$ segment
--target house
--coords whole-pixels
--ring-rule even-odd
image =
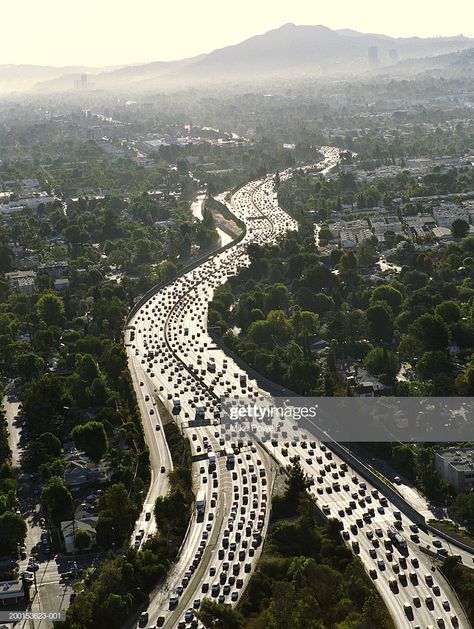
[[[0,214],[4,215],[8,215],[23,211],[25,209],[23,205],[17,205],[13,206],[7,205],[0,205]]]
[[[363,382],[356,387],[356,392],[358,393],[359,397],[374,397],[375,395],[375,388],[373,383],[369,382]]]
[[[435,237],[439,240],[447,241],[452,240],[453,240],[453,237],[451,231],[448,227],[440,227],[442,226],[433,228],[432,232]]]
[[[20,195],[16,201],[10,201],[9,206],[10,209],[20,208],[22,209],[25,207],[36,210],[40,204],[49,204],[54,202],[55,198],[49,195],[45,192],[40,192],[33,195]]]
[[[22,582],[18,579],[14,580],[6,581],[0,581],[0,606],[7,606],[19,603],[25,599],[25,591]]]
[[[347,231],[341,231],[340,234],[340,239],[341,247],[346,251],[351,251],[355,249],[356,245],[356,240],[352,233]]]
[[[10,288],[23,294],[28,296],[32,295],[35,291],[35,284],[36,272],[32,271],[20,271],[16,271],[5,273],[5,276],[9,283]]]
[[[84,530],[88,532],[91,538],[88,546],[85,550],[92,548],[96,543],[96,532],[95,528],[98,518],[98,517],[88,513],[87,511],[82,510],[75,513],[74,520],[62,521],[61,524],[61,532],[63,539],[66,553],[76,553],[75,537],[78,530]]]
[[[56,261],[40,264],[38,267],[38,273],[47,275],[53,279],[57,279],[61,278],[68,273],[69,267],[68,262]]]
[[[95,485],[103,483],[107,481],[108,477],[107,471],[103,466],[95,464],[91,461],[83,454],[76,450],[63,453],[63,458],[66,464],[64,476],[65,482],[70,488],[77,488]]]
[[[326,349],[330,347],[330,345],[327,341],[323,340],[317,340],[311,344],[311,351],[314,352],[319,352]]]
[[[433,209],[433,217],[439,227],[451,228],[453,222],[457,219],[461,219],[468,223],[469,223],[469,215],[466,209],[460,207],[453,204],[445,204],[447,205]]]
[[[69,288],[69,283],[70,285],[69,279],[65,278],[61,278],[59,279],[55,279],[54,282],[54,288],[57,292],[61,292],[66,289]]]

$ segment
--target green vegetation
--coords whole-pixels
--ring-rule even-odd
[[[474,576],[471,570],[460,565],[455,557],[449,557],[444,560],[441,570],[455,590],[465,610],[468,620],[472,624],[474,621]]]
[[[0,390],[0,557],[11,556],[18,557],[19,545],[23,544],[27,530],[26,524],[22,516],[15,513],[18,507],[17,490],[17,482],[11,466],[11,452],[8,439],[8,428],[3,405],[3,396]]]
[[[267,538],[257,571],[252,576],[244,598],[239,609],[245,620],[242,626],[254,629],[265,628],[282,629],[286,627],[323,629],[327,627],[371,629],[376,626],[382,628],[393,627],[390,618],[359,561],[343,543],[338,522],[331,519],[326,525],[317,524],[314,519],[315,503],[306,491],[307,483],[297,463],[289,468],[285,494],[275,504],[277,513],[281,504],[285,504],[291,519],[275,521]]]
[[[462,543],[472,546],[474,545],[474,537],[465,530],[460,528],[457,524],[449,520],[429,520],[428,523],[435,528],[447,534]]]
[[[113,548],[123,546],[122,554],[111,553],[102,564],[99,575],[87,575],[83,581],[82,588],[68,610],[64,629],[98,629],[105,626],[119,626],[147,600],[147,596],[166,574],[175,558],[185,532],[194,500],[190,467],[177,467],[169,474],[170,490],[168,496],[158,498],[154,510],[157,526],[157,533],[143,543],[139,551],[130,548],[128,543],[138,512],[123,483],[112,485],[102,497],[100,517],[96,527],[98,540],[105,547]],[[189,448],[189,443],[181,437],[181,451]],[[86,538],[81,543],[86,544]]]
[[[337,377],[333,361],[350,357],[363,360],[368,371],[403,396],[421,391],[429,395],[470,394],[471,355],[474,349],[473,289],[470,270],[459,265],[459,260],[474,248],[474,238],[467,238],[458,245],[451,244],[447,249],[415,254],[402,269],[398,278],[383,286],[376,286],[361,271],[359,250],[352,257],[351,268],[344,255],[336,263],[337,256],[326,257],[319,254],[312,245],[301,241],[302,235],[293,235],[274,247],[251,247],[251,266],[217,290],[209,312],[209,322],[220,327],[226,343],[258,371],[300,393],[306,394],[337,391],[347,394],[347,385]],[[408,382],[395,382],[399,367],[404,360],[416,365],[417,378]],[[465,368],[456,378],[448,350],[449,343],[459,346],[458,357]],[[310,341],[324,339],[331,347],[326,359],[311,352]],[[240,329],[240,335],[233,334],[234,326]],[[339,267],[339,276],[330,272]]]
[[[410,244],[400,250],[401,271],[386,278],[382,284],[372,276],[376,258],[374,245],[366,241],[353,252],[320,250],[316,247],[307,213],[314,206],[306,186],[316,186],[322,183],[303,176],[280,185],[280,199],[292,205],[284,190],[292,190],[301,200],[292,212],[299,218],[300,230],[275,246],[249,246],[251,265],[216,290],[209,311],[209,323],[218,327],[224,342],[249,365],[268,378],[300,394],[334,396],[357,395],[359,384],[369,375],[376,378],[383,395],[416,396],[470,396],[474,391],[474,286],[471,266],[467,261],[474,251],[474,237],[468,237],[442,248],[433,246],[416,251]],[[431,499],[444,501],[452,497],[451,487],[439,478],[434,465],[434,451],[439,444],[402,445],[396,444],[364,444],[371,455],[384,459],[415,483],[420,490]],[[336,178],[327,183],[327,195],[333,195]],[[398,377],[402,365],[409,377]],[[461,519],[471,521],[464,508]]]
[[[94,421],[89,421],[87,423],[77,426],[72,430],[71,435],[77,448],[84,451],[90,459],[97,463],[99,462],[107,450],[107,437],[103,423]]]
[[[122,322],[137,297],[159,281],[172,279],[191,257],[217,244],[211,199],[207,203],[202,224],[190,217],[189,204],[201,180],[211,195],[262,175],[318,160],[317,145],[331,144],[358,152],[357,167],[367,171],[366,177],[342,170],[328,178],[298,172],[292,180],[276,179],[281,204],[299,220],[300,230],[275,247],[249,247],[252,265],[216,292],[209,314],[210,323],[219,327],[227,344],[260,373],[302,394],[335,396],[356,395],[361,373],[377,377],[386,395],[472,395],[474,391],[474,240],[466,236],[466,222],[454,221],[451,234],[458,240],[444,248],[421,249],[389,231],[385,240],[403,271],[380,285],[371,278],[377,256],[375,238],[348,253],[338,250],[322,254],[314,245],[314,218],[321,224],[320,244],[330,242],[332,212],[341,213],[345,204],[361,214],[379,205],[403,217],[428,209],[421,195],[461,194],[474,188],[474,169],[465,161],[416,173],[403,169],[412,157],[461,156],[473,147],[474,136],[459,94],[467,94],[473,80],[423,77],[412,81],[333,82],[322,90],[320,84],[294,84],[291,89],[251,90],[246,94],[189,92],[156,95],[150,104],[96,94],[93,106],[105,112],[106,140],[88,140],[91,122],[82,109],[83,96],[56,103],[54,115],[43,99],[0,106],[0,186],[18,196],[21,178],[38,177],[41,189],[61,195],[61,200],[3,217],[0,224],[0,274],[20,268],[39,269],[32,296],[11,289],[7,278],[0,276],[0,367],[6,376],[20,380],[27,447],[22,460],[24,470],[45,487],[40,495],[52,529],[71,515],[74,505],[66,480],[66,451],[73,442],[91,464],[103,466],[109,474],[98,504],[97,548],[110,552],[99,574],[88,571],[68,615],[66,627],[84,629],[121,625],[167,572],[186,527],[192,498],[189,469],[190,450],[173,423],[164,428],[174,459],[170,493],[155,504],[159,533],[135,552],[128,544],[149,481],[148,458],[122,344]],[[370,628],[390,624],[359,564],[342,543],[335,523],[315,525],[312,504],[301,496],[308,484],[300,468],[290,469],[286,493],[272,505],[276,516],[294,518],[276,522],[265,548],[263,560],[238,613],[206,600],[200,613],[207,626]],[[434,471],[433,445],[373,444],[371,453],[403,471],[432,499],[446,498],[451,493]],[[248,139],[229,147],[210,143],[161,146],[149,168],[140,168],[133,159],[147,134],[179,136],[190,118],[231,130]],[[24,537],[24,522],[16,513],[16,487],[2,415],[0,426],[0,553],[14,553]],[[38,265],[50,262],[64,263],[69,285],[59,292],[54,283],[55,275]],[[473,510],[469,495],[460,495],[454,505],[457,516],[472,526]],[[399,170],[394,176],[369,176],[379,165]],[[412,101],[418,106],[396,111],[392,104]],[[88,547],[88,537],[78,530],[77,547]],[[397,378],[402,364],[408,376],[402,381]],[[202,133],[190,123],[189,136]],[[377,106],[367,105],[367,92]]]
[[[158,581],[165,574],[168,563],[164,557],[160,558],[153,547],[139,552],[129,548],[125,550],[123,554],[115,556],[111,554],[102,565],[99,575],[93,574],[87,574],[83,582],[84,590],[78,593],[75,599],[67,611],[67,617],[65,623],[56,624],[66,629],[97,629],[108,626],[113,627],[120,626],[125,622],[136,605],[143,603],[146,599],[148,594]]]

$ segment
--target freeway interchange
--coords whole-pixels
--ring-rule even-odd
[[[324,515],[340,519],[345,542],[360,558],[387,606],[397,628],[470,627],[454,594],[427,554],[420,551],[419,544],[437,544],[430,534],[418,529],[405,513],[400,513],[383,494],[358,475],[325,444],[315,438],[296,434],[272,447],[258,440],[227,440],[220,425],[221,399],[270,399],[268,395],[214,343],[207,333],[207,309],[215,289],[249,262],[248,243],[268,244],[276,242],[298,226],[278,205],[271,177],[246,184],[230,197],[219,197],[247,227],[242,240],[218,252],[142,301],[129,318],[125,338],[130,367],[143,419],[145,437],[150,450],[152,480],[143,511],[137,524],[133,542],[137,547],[155,530],[152,513],[154,500],[168,491],[167,474],[173,466],[155,399],[160,398],[190,442],[193,458],[193,491],[200,496],[200,508],[194,512],[179,555],[166,580],[153,594],[147,611],[138,626],[177,628],[199,626],[193,614],[205,596],[233,605],[237,604],[258,561],[267,527],[275,470],[296,457],[313,481],[312,490]],[[404,549],[387,539],[387,529],[395,524],[408,543]],[[337,149],[323,146],[324,168],[339,158]],[[235,456],[228,449],[232,444],[235,449]]]

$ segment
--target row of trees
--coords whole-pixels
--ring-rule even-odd
[[[7,422],[3,406],[3,396],[0,391],[0,557],[9,556],[17,556],[19,545],[23,544],[26,534],[26,524],[22,516],[17,514],[16,511],[18,505],[17,492],[17,483],[11,465],[11,452],[8,439],[8,429]]]
[[[96,529],[98,541],[105,547],[118,548],[123,544],[125,550],[119,555],[111,553],[104,562],[98,575],[87,573],[83,581],[83,589],[68,608],[65,629],[98,629],[105,626],[115,626],[125,623],[138,607],[146,602],[149,593],[166,574],[172,564],[185,533],[193,500],[191,471],[189,467],[176,467],[169,476],[170,490],[168,495],[157,499],[154,511],[157,525],[157,533],[143,543],[140,552],[130,548],[128,542],[138,513],[123,483],[112,485],[101,499],[101,510]]]

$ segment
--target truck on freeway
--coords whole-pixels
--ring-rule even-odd
[[[225,452],[226,458],[226,465],[228,469],[233,469],[235,464],[235,456],[234,449],[230,447],[228,448],[227,448]]]
[[[387,534],[391,541],[395,544],[402,550],[407,550],[407,544],[404,538],[394,526],[390,526],[387,530]]]
[[[197,514],[200,515],[204,515],[206,502],[206,495],[204,490],[200,490],[197,492],[196,501],[196,506]]]

